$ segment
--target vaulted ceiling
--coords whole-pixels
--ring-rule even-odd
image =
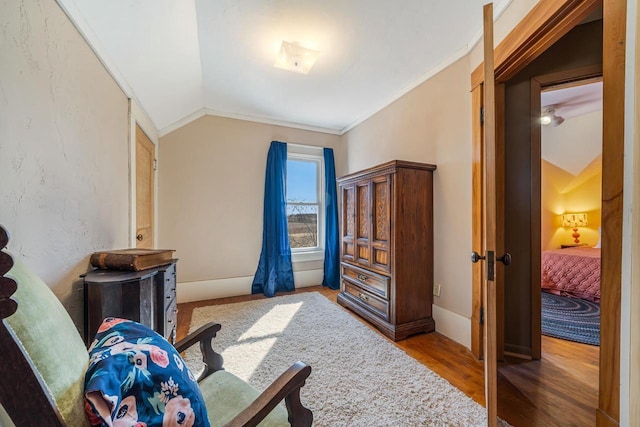
[[[482,27],[482,6],[487,0],[323,0],[58,0],[126,91],[139,102],[162,135],[204,114],[212,114],[275,123],[341,134],[370,116],[447,65],[466,54],[480,38]],[[321,52],[309,75],[297,74],[272,67],[283,39]],[[511,0],[497,0],[494,7],[497,16],[505,9]]]
[[[576,85],[563,88],[553,88],[541,94],[541,103],[544,111],[546,107],[554,107],[556,115],[566,120],[556,127],[549,125],[542,125],[542,158],[552,163],[574,176],[583,175],[579,179],[584,180],[600,172],[601,166],[602,140],[602,110],[603,106],[602,81],[592,83]]]

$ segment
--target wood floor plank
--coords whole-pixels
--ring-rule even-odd
[[[498,384],[499,388],[498,410],[499,416],[515,426],[595,426],[595,410],[598,400],[599,347],[542,336],[542,360],[530,361],[508,357],[499,364]],[[475,358],[467,348],[434,331],[429,334],[419,334],[394,343],[412,357],[445,379],[480,404],[484,405],[484,380],[483,363]],[[177,336],[179,340],[187,334],[193,310],[198,307],[225,304],[266,298],[262,295],[243,296],[179,304]],[[336,299],[338,292],[319,286],[298,289],[295,293],[318,291],[348,313],[354,314],[337,304]],[[382,337],[392,343],[373,326],[359,317],[353,316],[370,327]]]

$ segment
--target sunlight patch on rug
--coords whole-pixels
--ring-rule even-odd
[[[290,304],[281,304],[274,307],[266,314],[256,321],[244,334],[239,337],[240,341],[264,337],[274,336],[282,334],[290,322],[303,304],[301,301],[300,303]]]
[[[314,426],[482,426],[486,424],[486,410],[439,376],[317,292],[311,292],[253,301],[194,309],[191,330],[211,321],[221,323],[223,327],[214,341],[214,348],[223,355],[225,369],[248,382],[259,390],[263,390],[293,363],[299,359],[310,365],[312,372],[301,392],[301,400],[314,414]],[[197,350],[192,349],[184,355],[189,367],[197,371],[201,365]]]

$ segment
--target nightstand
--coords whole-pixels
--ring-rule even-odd
[[[570,248],[578,247],[589,246],[586,244],[561,244],[561,249]]]

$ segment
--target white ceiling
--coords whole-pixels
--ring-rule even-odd
[[[600,110],[602,110],[602,104],[603,100],[602,93],[602,81],[558,89],[551,89],[541,93],[541,104],[543,109],[548,106],[554,106],[556,115],[567,119]]]
[[[591,171],[591,165],[602,154],[602,81],[559,89],[552,89],[541,94],[541,103],[543,107],[555,106],[557,116],[565,118],[564,122],[555,128],[550,125],[542,125],[542,158],[552,163],[575,176],[582,174],[585,170]]]
[[[214,114],[342,133],[373,114],[447,65],[467,53],[480,38],[482,26],[482,6],[488,0],[323,0],[58,0],[120,83],[142,105],[162,135],[204,114]],[[273,68],[273,64],[282,40],[297,42],[306,47],[320,51],[320,56],[308,76]],[[511,0],[496,0],[494,8],[496,17],[504,10]]]

